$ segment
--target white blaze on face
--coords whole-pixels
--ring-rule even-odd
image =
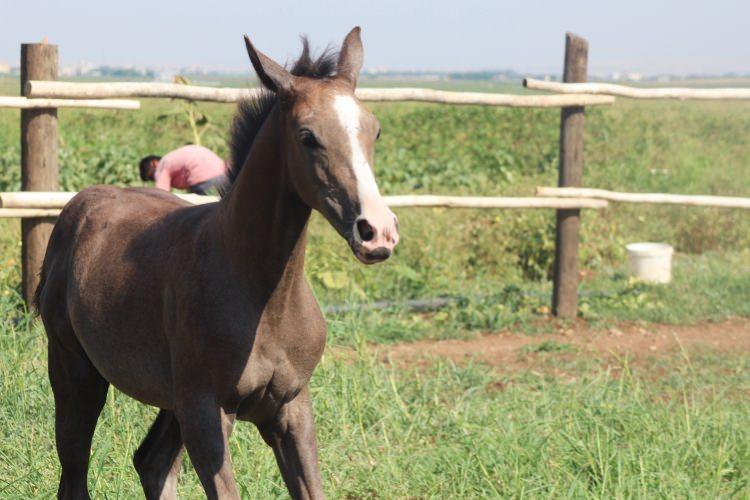
[[[340,123],[349,139],[351,151],[351,163],[357,186],[358,194],[363,213],[370,203],[377,202],[381,197],[371,168],[359,139],[360,126],[360,107],[352,96],[344,95],[336,95],[333,105]]]
[[[361,108],[354,98],[348,95],[339,95],[334,97],[333,106],[344,132],[347,136],[350,147],[350,163],[355,179],[361,212],[357,217],[366,220],[369,224],[373,231],[373,237],[364,242],[357,229],[354,230],[354,237],[358,244],[367,251],[372,251],[379,248],[393,249],[398,241],[398,233],[395,216],[390,210],[380,194],[370,165],[359,137],[361,130]]]

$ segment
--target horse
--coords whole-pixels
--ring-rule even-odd
[[[251,421],[273,451],[286,486],[292,498],[323,498],[309,382],[324,349],[327,325],[304,274],[307,225],[313,209],[319,212],[346,241],[357,259],[367,265],[387,260],[399,241],[398,220],[380,195],[373,172],[375,142],[380,133],[379,120],[354,97],[363,56],[360,28],[356,27],[346,36],[338,53],[328,50],[314,59],[304,38],[302,54],[289,70],[257,50],[245,34],[246,50],[263,88],[259,96],[239,103],[230,132],[231,185],[218,202],[194,206],[169,193],[149,188],[88,187],[76,195],[63,209],[52,231],[41,272],[36,304],[48,337],[49,378],[54,396],[56,446],[61,468],[58,498],[88,498],[87,473],[92,437],[110,384],[132,398],[160,410],[133,458],[146,498],[174,498],[183,454],[186,450],[208,498],[239,498],[227,443],[236,420]]]

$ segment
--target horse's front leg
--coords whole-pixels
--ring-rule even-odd
[[[208,499],[240,499],[232,469],[228,440],[234,425],[234,415],[225,413],[212,397],[191,397],[179,404],[175,411],[183,441]]]
[[[296,398],[282,406],[277,415],[257,427],[266,443],[272,447],[284,480],[289,492],[294,499],[324,499],[317,454],[317,446],[312,408],[307,388],[304,388]]]

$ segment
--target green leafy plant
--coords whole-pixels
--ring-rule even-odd
[[[189,126],[192,138],[191,143],[198,145],[204,145],[204,137],[208,132],[211,137],[208,142],[214,143],[221,131],[211,122],[208,115],[201,109],[196,101],[184,99],[179,99],[175,110],[159,115],[156,120],[164,120],[180,118]],[[174,77],[174,83],[185,85],[192,85],[192,82],[186,77],[178,75]]]
[[[529,212],[520,215],[512,220],[506,251],[517,258],[517,263],[521,270],[524,278],[535,281],[552,279],[555,251],[555,232],[554,217],[550,214],[543,214],[536,212]]]

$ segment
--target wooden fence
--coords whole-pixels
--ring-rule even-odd
[[[472,209],[601,209],[609,207],[609,201],[627,203],[650,204],[663,204],[742,209],[750,210],[750,198],[700,195],[684,195],[660,193],[635,193],[617,192],[601,189],[566,187],[536,187],[536,197],[484,197],[429,195],[398,195],[384,196],[386,203],[391,207],[457,208]],[[47,192],[0,192],[0,218],[31,218],[43,216],[57,216],[60,211],[77,193],[73,192]],[[193,204],[201,204],[218,202],[220,197],[191,194],[177,194],[177,196]]]
[[[41,81],[29,81],[25,87],[25,95],[30,98],[83,99],[100,99],[117,97],[144,98],[172,98],[216,102],[232,103],[258,95],[260,89],[244,89],[205,87],[179,84],[142,82],[84,83]],[[546,95],[490,94],[486,93],[446,91],[421,88],[358,88],[355,93],[360,100],[374,102],[418,102],[459,105],[478,105],[512,107],[556,108],[574,106],[608,105],[615,102],[612,96],[577,94]]]
[[[135,110],[140,109],[140,102],[133,100],[99,99],[81,99],[77,100],[71,99],[61,99],[43,98],[31,99],[24,97],[10,97],[0,96],[0,108],[30,109],[53,108],[75,108],[108,109]]]
[[[584,123],[586,106],[613,104],[615,95],[634,98],[723,99],[750,99],[750,89],[638,89],[618,85],[586,83],[587,75],[588,43],[583,39],[568,32],[566,36],[563,83],[524,79],[524,85],[533,89],[555,91],[558,95],[528,95],[455,92],[416,88],[357,89],[357,96],[362,100],[376,102],[408,101],[460,105],[476,105],[539,108],[561,108],[559,188],[538,188],[536,197],[476,197],[421,195],[386,196],[386,200],[393,207],[510,208],[543,208],[556,210],[556,244],[552,306],[555,315],[569,317],[577,314],[578,256],[580,208],[605,208],[609,201],[660,203],[750,208],[750,199],[649,193],[620,193],[582,188]],[[62,207],[75,193],[58,192],[58,141],[57,108],[66,107],[101,109],[139,109],[140,102],[122,98],[169,98],[221,102],[235,102],[257,94],[258,89],[217,88],[163,83],[85,83],[57,82],[58,46],[47,44],[22,44],[21,49],[21,92],[24,97],[0,97],[0,107],[21,108],[21,159],[22,193],[0,193],[0,217],[22,218],[22,273],[24,298],[29,302],[37,284],[38,274],[54,219]],[[193,203],[213,202],[216,198],[191,195],[180,195]]]
[[[524,78],[523,83],[524,87],[531,89],[558,92],[569,95],[583,94],[588,95],[605,95],[639,99],[667,99],[690,100],[745,100],[750,99],[750,88],[722,88],[710,89],[688,88],[639,88],[607,83],[565,83],[537,80],[530,78]]]
[[[391,208],[405,207],[487,209],[558,209],[585,208],[598,209],[605,208],[609,205],[606,200],[589,197],[582,198],[573,196],[521,197],[482,197],[426,195],[398,195],[394,196],[384,196],[385,201]],[[64,206],[76,193],[72,192],[40,192],[0,192],[0,218],[33,217],[44,215],[57,215]],[[204,204],[218,201],[218,197],[189,194],[179,194],[178,196],[194,204]]]

